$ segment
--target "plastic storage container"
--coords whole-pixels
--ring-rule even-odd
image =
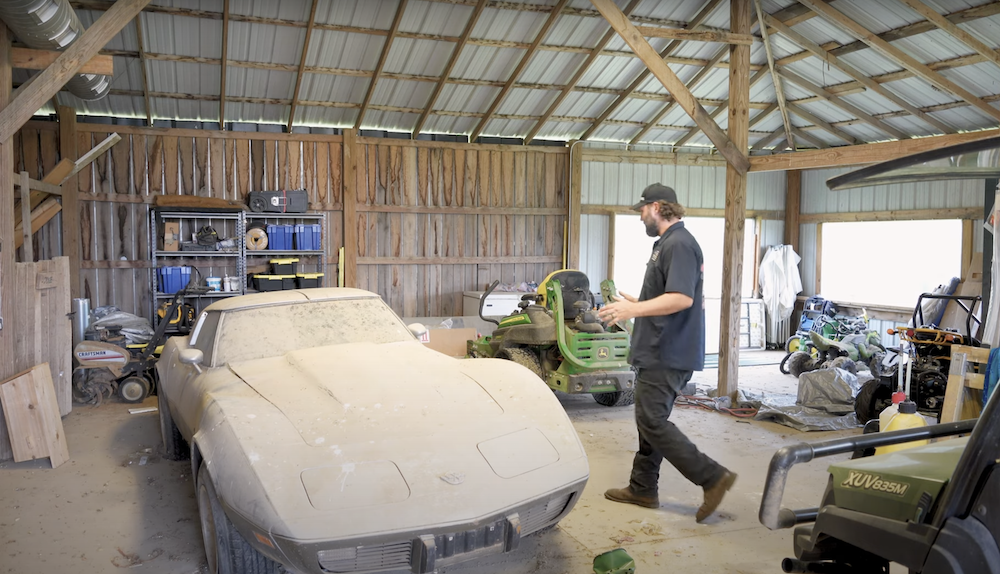
[[[268,245],[267,250],[293,250],[293,225],[267,225]]]
[[[879,415],[879,427],[880,431],[887,428],[891,420],[898,412],[900,403],[905,400],[906,396],[902,391],[897,391],[892,394],[892,404],[883,410]]]
[[[257,290],[262,292],[279,291],[283,289],[283,282],[284,276],[278,275],[272,275],[256,274],[254,278]]]
[[[320,287],[321,279],[324,275],[324,273],[298,273],[296,276],[297,287],[301,289],[308,288],[315,288]]]
[[[213,291],[222,291],[222,278],[218,277],[206,277],[206,283],[209,289]]]
[[[296,265],[300,259],[294,258],[283,258],[281,259],[271,259],[269,262],[271,266],[271,275],[296,275]]]
[[[898,404],[899,411],[889,422],[883,431],[880,427],[880,432],[887,432],[906,429],[917,428],[927,426],[926,420],[920,415],[916,414],[916,405],[913,401],[906,400]],[[928,440],[919,440],[910,442],[880,447],[876,448],[876,455],[900,451],[928,444]]]
[[[161,267],[157,268],[157,289],[159,293],[172,294],[184,288],[190,280],[191,268],[186,266],[179,267]]]
[[[294,226],[294,241],[296,250],[320,250],[321,236],[321,224],[298,224]]]

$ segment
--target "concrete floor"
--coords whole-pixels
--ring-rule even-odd
[[[594,556],[620,546],[636,559],[638,573],[673,572],[780,573],[780,560],[791,553],[790,531],[770,532],[756,520],[769,458],[781,445],[840,437],[861,431],[802,433],[778,424],[749,421],[699,409],[677,408],[672,418],[702,450],[740,475],[717,515],[700,525],[693,516],[701,501],[701,491],[665,463],[661,476],[661,507],[655,510],[613,503],[602,498],[606,488],[625,486],[637,441],[632,408],[610,408],[597,405],[589,396],[559,396],[589,455],[591,476],[581,501],[555,529],[525,539],[515,553],[440,570],[444,573],[493,573],[584,574],[591,571]],[[127,405],[112,401],[99,407],[78,406],[63,420],[71,459],[57,470],[50,469],[48,460],[0,464],[0,572],[70,571],[75,574],[106,573],[129,567],[145,573],[183,574],[206,571],[189,463],[160,459],[157,413],[129,415]],[[816,506],[827,481],[826,460],[794,468],[784,498],[786,507]],[[780,374],[776,365],[741,367],[740,388],[771,393],[795,393],[795,379]],[[700,388],[715,387],[715,369],[695,374]],[[155,396],[142,406],[156,406]]]

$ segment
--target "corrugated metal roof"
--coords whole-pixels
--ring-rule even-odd
[[[112,98],[99,102],[82,102],[63,92],[57,98],[87,114],[144,118],[143,73],[151,91],[174,97],[151,97],[154,117],[204,121],[218,121],[223,0],[154,0],[140,18],[148,60],[144,69],[136,57],[139,47],[134,24],[127,25],[105,48],[116,51]],[[307,55],[299,100],[327,105],[298,105],[296,125],[353,126],[398,8],[398,0],[320,0]],[[289,105],[252,102],[256,99],[291,101],[313,0],[231,0],[226,69],[227,121],[286,123]],[[448,0],[409,0],[364,118],[365,129],[410,131],[424,109],[474,10],[473,4]],[[494,85],[444,84],[423,131],[466,134],[473,130],[544,25],[556,0],[514,0],[486,6],[451,71],[452,78]],[[609,27],[587,0],[571,0],[568,12],[561,13],[515,82],[551,89],[512,88],[482,132],[487,136],[522,137],[530,132]],[[571,91],[538,132],[538,138],[577,138],[647,68],[616,33],[604,49],[623,55],[600,55],[582,75],[577,90]],[[638,88],[646,96],[626,98],[592,134],[593,139],[630,141],[664,105],[648,98],[648,94],[668,93],[652,74]],[[831,7],[878,34],[923,20],[921,16],[897,0],[837,0]],[[974,55],[973,49],[937,29],[891,42],[920,62],[931,63]],[[980,97],[1000,100],[1000,67],[990,62],[941,69],[940,74]],[[645,1],[634,10],[633,20],[648,26],[652,19],[668,27],[683,26],[704,8],[705,0]],[[893,76],[883,86],[918,107],[953,106],[959,99],[921,78]],[[884,140],[888,135],[827,102],[815,101],[800,105],[827,122],[855,122],[838,128],[862,141]],[[850,76],[812,56],[783,65],[816,85],[829,87],[854,81]],[[641,139],[667,145],[686,134],[693,121],[676,105]],[[854,42],[856,37],[818,16],[794,24],[793,29],[817,44]],[[931,112],[937,118],[959,129],[995,128],[997,120],[965,104]],[[899,72],[903,66],[867,47],[839,57],[866,75],[875,76]],[[692,91],[703,100],[728,101],[728,69],[714,68]],[[875,93],[859,92],[840,97],[872,115],[898,113],[900,106]],[[989,46],[1000,46],[1000,14],[961,23],[963,27]],[[718,42],[683,42],[670,56],[705,62],[726,48]],[[930,135],[938,130],[906,114],[884,118],[885,122],[910,135]],[[924,0],[942,14],[988,4],[989,0]],[[777,100],[769,76],[751,88],[751,100],[759,107]],[[803,50],[780,33],[771,35],[775,57],[780,60]],[[722,2],[704,22],[708,28],[729,29],[729,4]],[[669,66],[682,82],[690,82],[702,67],[670,61]],[[784,95],[792,102],[815,96],[807,90],[783,80]],[[797,5],[793,0],[763,0],[763,9],[772,14]],[[779,113],[755,125],[755,132],[770,132],[780,125]],[[822,130],[809,128],[809,134],[833,146],[846,143]],[[102,14],[101,10],[77,9],[82,22],[89,27]],[[767,65],[762,43],[750,47],[754,66]],[[648,43],[661,52],[671,41],[656,37]],[[215,14],[210,18],[182,14],[186,10]],[[708,145],[699,132],[689,143]],[[806,120],[795,116],[793,123],[808,128]],[[530,3],[543,9],[517,9]]]

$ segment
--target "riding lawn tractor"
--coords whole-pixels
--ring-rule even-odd
[[[520,309],[498,321],[482,316],[483,304],[499,282],[495,280],[481,299],[479,312],[481,319],[498,325],[493,333],[467,343],[468,357],[489,357],[511,360],[528,368],[554,390],[572,394],[591,393],[599,404],[607,406],[625,406],[634,403],[633,390],[635,375],[627,361],[630,347],[630,336],[625,327],[614,323],[605,326],[598,318],[588,279],[584,273],[574,270],[562,270],[551,273],[539,286],[537,292],[524,295],[518,305]]]

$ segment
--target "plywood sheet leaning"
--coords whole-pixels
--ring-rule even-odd
[[[0,384],[0,401],[6,420],[6,425],[9,432],[14,461],[19,462],[48,457],[54,469],[69,459],[68,450],[63,427],[53,389],[48,365],[43,363],[23,372]]]
[[[951,346],[951,359],[949,373],[940,421],[942,423],[978,418],[982,410],[982,401],[985,373],[989,358],[990,349],[956,345]]]

